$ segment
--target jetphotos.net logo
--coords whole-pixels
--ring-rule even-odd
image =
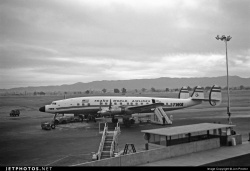
[[[52,171],[52,167],[6,167],[5,171]]]

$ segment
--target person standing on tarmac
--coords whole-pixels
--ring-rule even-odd
[[[165,117],[162,117],[163,123],[163,125],[165,125],[165,121],[166,121]]]

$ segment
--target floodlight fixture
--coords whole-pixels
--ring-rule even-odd
[[[218,34],[217,37],[214,37],[218,40],[220,40],[225,42],[226,50],[226,60],[227,76],[227,87],[228,103],[227,112],[229,119],[228,117],[229,124],[232,124],[231,118],[230,107],[230,100],[229,89],[229,85],[228,70],[228,62],[227,47],[227,42],[230,41],[231,37],[232,38],[230,35],[226,37],[227,36],[223,35],[220,37]]]

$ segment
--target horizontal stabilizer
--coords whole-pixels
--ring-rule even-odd
[[[207,101],[209,102],[211,106],[217,106],[221,104],[222,100],[221,88],[219,86],[215,85],[210,89],[209,96],[209,98],[207,99],[203,99],[203,101]]]

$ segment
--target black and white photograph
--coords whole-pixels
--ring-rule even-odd
[[[6,171],[19,171],[28,170],[51,171],[59,167],[75,168],[84,167],[195,167],[211,171],[226,170],[249,170],[250,164],[250,0],[244,0],[0,0],[0,168]]]

